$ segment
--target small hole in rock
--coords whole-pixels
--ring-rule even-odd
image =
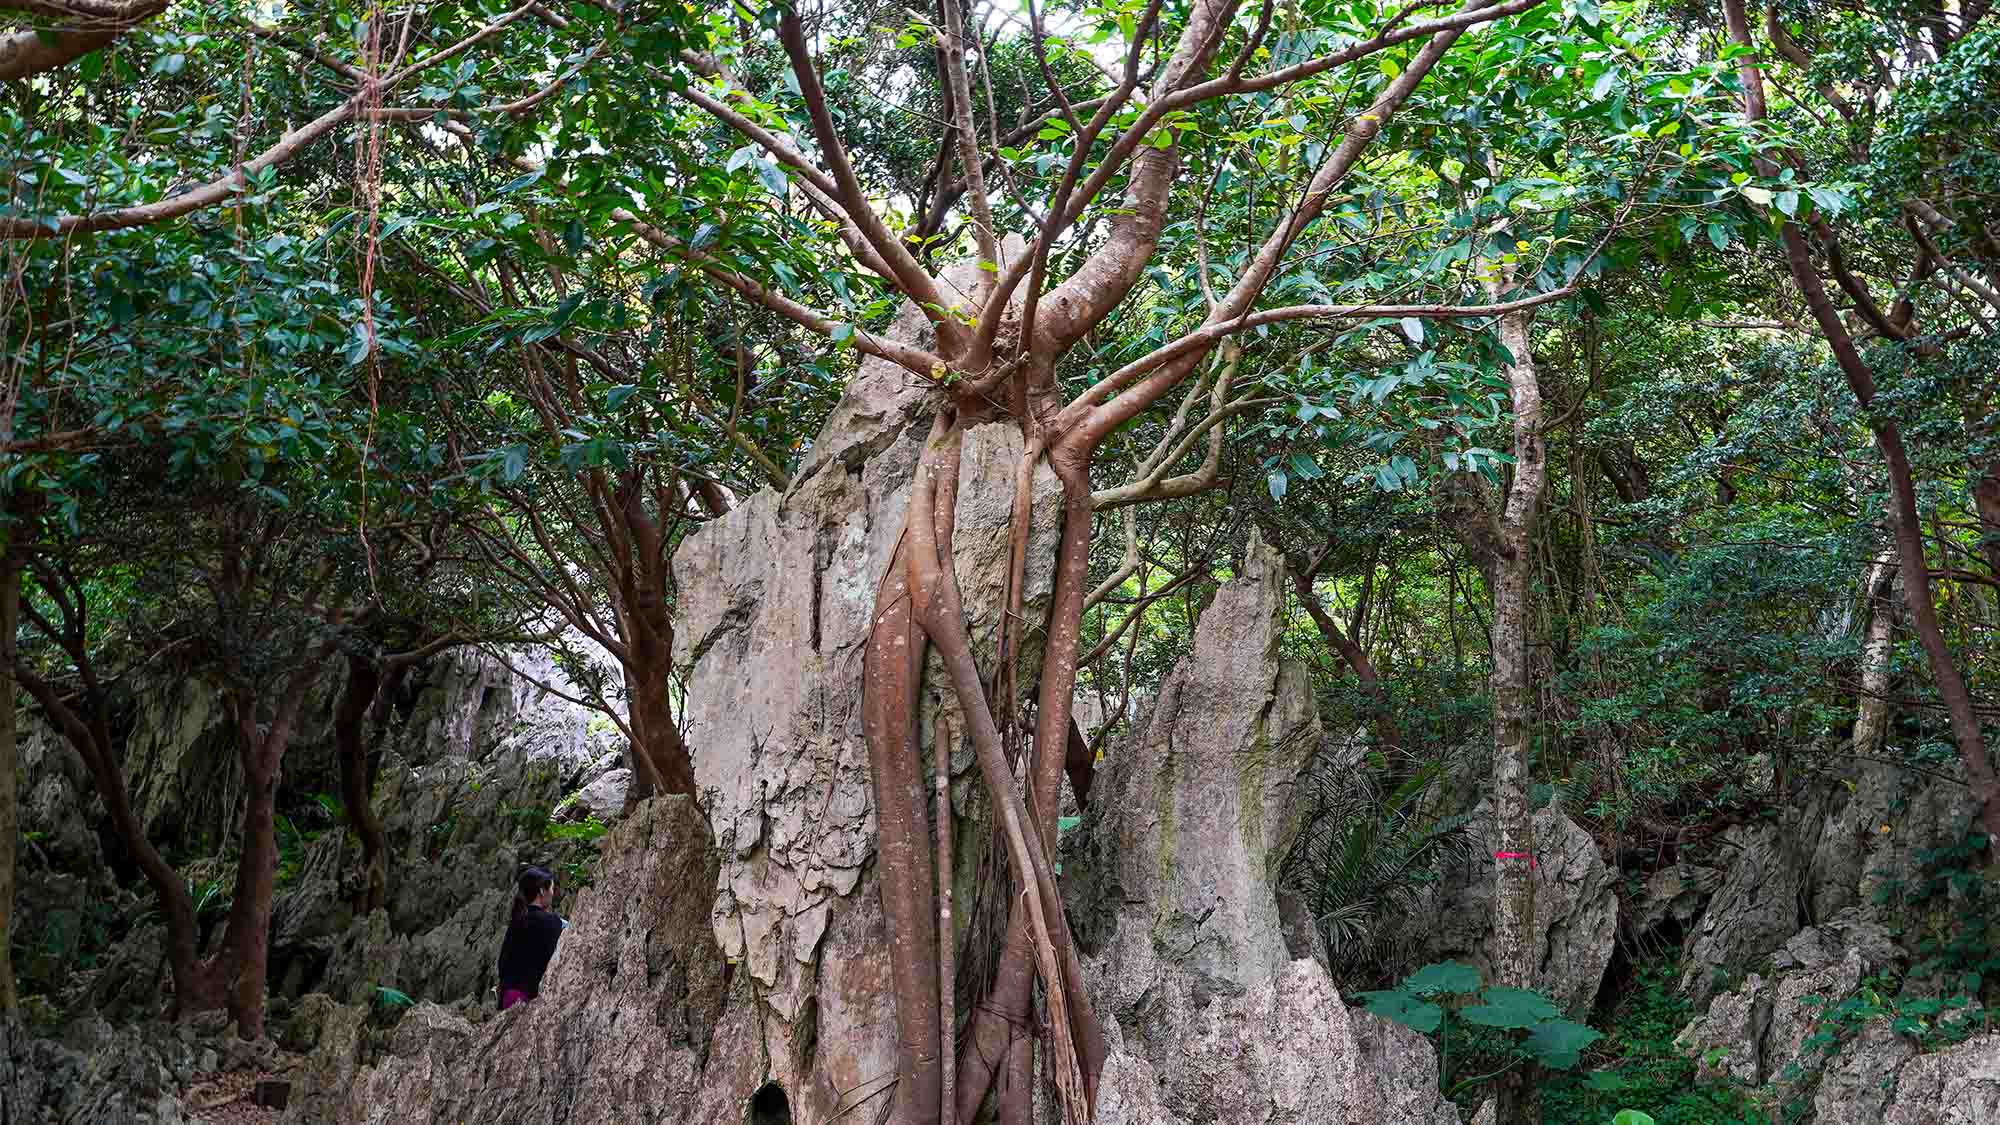
[[[760,1088],[751,1099],[747,1121],[747,1125],[791,1125],[792,1117],[787,1096],[782,1087],[774,1082],[769,1082]]]

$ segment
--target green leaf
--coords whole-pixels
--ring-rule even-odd
[[[767,160],[757,160],[755,164],[757,176],[766,189],[775,195],[782,196],[788,194],[789,186],[785,172],[775,163]]]
[[[1838,215],[1850,205],[1851,201],[1841,193],[1833,189],[1815,185],[1807,188],[1808,193],[1817,207],[1831,215]]]
[[[1730,242],[1730,237],[1726,227],[1722,223],[1712,222],[1707,225],[1707,236],[1714,247],[1718,250],[1726,250]]]
[[[1274,469],[1267,475],[1267,486],[1273,501],[1282,501],[1288,489],[1289,481],[1288,475],[1282,470]]]
[[[835,345],[847,345],[855,334],[855,329],[853,325],[845,322],[834,325],[829,337]]]
[[[1600,1033],[1586,1026],[1567,1020],[1556,1020],[1536,1026],[1522,1046],[1527,1052],[1545,1065],[1557,1069],[1571,1069],[1579,1063],[1582,1050],[1602,1037]]]
[[[1624,1088],[1628,1084],[1625,1078],[1615,1071],[1605,1070],[1593,1071],[1585,1080],[1586,1086],[1594,1090],[1606,1092],[1614,1092]]]
[[[1442,1025],[1443,1010],[1438,1006],[1399,990],[1364,992],[1360,995],[1366,1009],[1370,1013],[1426,1034],[1436,1031]]]
[[[1592,85],[1590,96],[1592,101],[1600,101],[1610,93],[1616,83],[1617,71],[1608,68]]]
[[[1656,1125],[1655,1119],[1650,1115],[1642,1111],[1630,1109],[1619,1110],[1612,1120],[1611,1125]]]
[[[1773,201],[1773,193],[1767,189],[1752,185],[1747,185],[1741,188],[1742,194],[1753,202],[1763,206],[1769,206]]]
[[[1527,1029],[1560,1017],[1561,1011],[1544,997],[1532,991],[1514,988],[1490,987],[1481,994],[1482,1005],[1465,1009],[1461,1014],[1468,1023],[1504,1029]]]
[[[1400,322],[1403,333],[1414,344],[1420,344],[1424,342],[1425,334],[1423,321],[1415,317],[1403,317]]]
[[[607,411],[614,411],[620,408],[638,389],[636,385],[625,384],[612,387],[606,394],[605,403]]]
[[[544,169],[539,168],[510,181],[498,189],[497,194],[504,195],[513,193],[531,186],[539,181],[544,173]]]
[[[1481,982],[1479,969],[1457,961],[1446,961],[1424,966],[1406,978],[1401,987],[1411,993],[1422,997],[1442,993],[1470,993],[1478,990]]]
[[[502,449],[502,478],[509,483],[517,481],[525,472],[527,461],[527,448],[523,445],[512,445]]]
[[[1795,190],[1788,190],[1776,194],[1775,203],[1778,209],[1787,216],[1796,216],[1800,200],[1799,192]]]
[[[396,989],[378,985],[375,990],[377,998],[385,1005],[392,1008],[410,1007],[415,1001],[407,994]]]
[[[1577,16],[1587,25],[1591,27],[1596,27],[1600,24],[1602,17],[1597,0],[1575,0],[1574,7]]]

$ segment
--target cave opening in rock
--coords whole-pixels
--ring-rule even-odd
[[[775,1082],[767,1082],[752,1096],[745,1125],[790,1125],[793,1120],[787,1095],[781,1085]]]

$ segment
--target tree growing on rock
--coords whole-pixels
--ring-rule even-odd
[[[902,41],[937,84],[916,89],[941,129],[932,182],[961,185],[959,220],[981,270],[978,281],[954,290],[933,279],[842,128],[848,42],[798,8],[775,11],[771,40],[732,39],[718,26],[716,51],[683,58],[704,79],[677,93],[784,178],[785,197],[812,211],[875,284],[925,310],[934,339],[914,342],[877,336],[848,314],[805,307],[784,275],[761,273],[734,251],[728,223],[667,232],[662,249],[684,270],[933,385],[933,426],[911,481],[908,518],[878,589],[863,697],[901,1050],[895,1097],[897,1120],[971,1119],[1003,1070],[1027,1075],[1036,980],[1041,981],[1048,1052],[1043,1063],[1072,1119],[1088,1120],[1103,1049],[1051,869],[1059,786],[1068,746],[1097,509],[1202,492],[1220,479],[1212,464],[1169,478],[1198,443],[1252,399],[1213,356],[1230,339],[1326,322],[1392,326],[1418,341],[1428,325],[1500,322],[1508,367],[1529,369],[1523,313],[1574,296],[1628,212],[1656,146],[1606,141],[1584,205],[1596,238],[1543,256],[1530,235],[1563,245],[1572,210],[1549,229],[1517,201],[1528,179],[1447,173],[1470,211],[1425,281],[1443,296],[1433,303],[1384,301],[1387,276],[1324,277],[1307,264],[1348,251],[1340,226],[1371,227],[1368,189],[1381,184],[1372,153],[1415,155],[1442,129],[1421,93],[1435,73],[1488,80],[1551,23],[1531,2],[1478,5],[1433,19],[1324,13],[1314,31],[1295,30],[1270,7],[1254,10],[1223,1],[1171,13],[1158,3],[1102,13],[1103,28],[1120,49],[1080,89],[1058,80],[1051,56],[1076,57],[1032,8],[1017,44],[1043,82],[1014,123],[999,119],[991,89],[999,55],[958,4],[912,21]],[[940,934],[916,704],[926,649],[937,654],[960,707],[1018,891],[992,987],[963,1029],[937,982],[951,955]],[[1006,599],[1014,609],[1030,521],[1029,480],[1045,462],[1062,483],[1055,589],[1035,667],[1015,668],[1023,624],[1013,612],[996,668],[978,667],[949,553],[963,440],[974,426],[1016,425],[1025,436],[1014,507],[1015,578]],[[1178,418],[1132,480],[1105,490],[1091,480],[1107,438],[1190,384],[1200,412]],[[1035,685],[1032,723],[999,706],[1018,674]],[[1026,1113],[1026,1083],[1004,1086],[1002,1119]],[[1121,316],[1154,315],[1157,331],[1123,335]],[[1178,267],[1187,282],[1160,281],[1175,305],[1140,284]],[[1033,120],[1035,143],[998,144]],[[1027,764],[1018,788],[1008,761],[1016,746]]]

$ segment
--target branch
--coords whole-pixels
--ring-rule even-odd
[[[1081,407],[1087,409],[1095,400],[1128,387],[1141,378],[1174,361],[1206,349],[1221,339],[1265,325],[1300,319],[1352,319],[1407,316],[1434,319],[1474,319],[1526,310],[1574,295],[1580,287],[1574,282],[1557,289],[1526,298],[1480,305],[1411,304],[1299,305],[1252,312],[1220,323],[1211,322],[1129,364],[1106,377],[1065,410],[1065,414]]]
[[[849,161],[827,103],[797,10],[786,6],[780,17],[778,37],[788,56],[817,139],[838,191],[831,193],[893,273],[899,288],[930,317],[947,354],[962,352],[965,336],[963,328],[944,311],[944,301],[934,282],[902,242],[892,234],[869,203],[866,194]]]
[[[19,30],[0,36],[0,81],[16,81],[61,67],[115,40],[124,34],[124,30],[82,30],[71,28]]]
[[[0,239],[40,239],[63,235],[134,228],[170,220],[222,203],[239,194],[247,185],[249,175],[281,164],[355,114],[369,90],[365,88],[300,128],[288,132],[275,144],[227,174],[183,194],[162,201],[92,213],[35,219],[0,219]],[[377,88],[384,92],[421,71],[459,55],[528,13],[533,5],[525,5],[509,11],[457,43],[412,64],[382,80]],[[105,0],[80,0],[98,4]]]

